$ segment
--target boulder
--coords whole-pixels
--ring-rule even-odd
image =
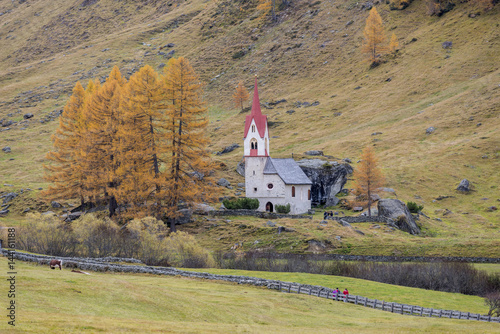
[[[460,183],[456,190],[463,192],[470,192],[471,188],[470,182],[466,179],[463,179]]]
[[[7,146],[7,147],[2,148],[2,151],[5,153],[11,153],[11,148]]]
[[[347,164],[329,164],[330,168],[325,168],[325,161],[318,159],[305,159],[296,162],[299,166],[313,183],[311,187],[311,200],[313,205],[321,205],[332,206],[337,205],[339,200],[335,195],[339,193],[343,188],[347,180],[348,175],[352,174],[353,170],[351,166]]]
[[[323,156],[323,151],[317,150],[309,150],[311,151],[307,151],[303,154],[307,155],[314,156]]]
[[[12,192],[1,196],[0,198],[3,198],[3,204],[5,204],[9,202],[13,199],[18,196],[18,194],[13,192]]]
[[[413,217],[410,212],[406,205],[402,201],[395,199],[382,199],[378,201],[378,207],[377,207],[379,216],[392,220],[399,229],[409,233],[415,235],[420,233],[420,229],[416,224]]]
[[[25,120],[28,119],[32,118],[33,117],[35,116],[31,113],[26,113],[28,114],[24,114],[23,117]]]
[[[217,181],[217,185],[224,187],[226,187],[230,186],[230,182],[225,179],[226,178],[222,178]]]
[[[243,157],[238,164],[236,168],[236,172],[242,176],[245,176],[245,161]]]
[[[217,155],[220,155],[225,154],[231,152],[237,148],[241,147],[239,145],[235,143],[236,144],[233,144],[224,148],[221,152],[217,152]]]
[[[52,208],[62,208],[62,205],[59,203],[55,201],[52,201],[51,204]]]
[[[426,133],[427,135],[432,134],[435,130],[435,128],[434,127],[430,127],[426,129]]]

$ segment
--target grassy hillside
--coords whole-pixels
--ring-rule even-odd
[[[32,189],[14,200],[10,215],[2,219],[7,224],[19,224],[24,208],[47,209],[38,199],[38,189],[48,186],[43,179],[44,154],[51,148],[50,137],[57,125],[53,111],[62,109],[75,82],[104,77],[116,64],[127,77],[143,65],[149,64],[156,68],[167,61],[169,52],[188,57],[206,85],[205,96],[210,112],[211,149],[215,152],[232,143],[241,143],[244,117],[233,105],[231,96],[238,81],[242,80],[250,91],[254,75],[258,73],[261,102],[288,100],[270,109],[263,109],[274,124],[271,128],[271,156],[278,157],[300,156],[304,151],[316,149],[340,159],[348,157],[357,162],[362,147],[373,144],[387,178],[387,186],[394,188],[399,199],[425,205],[424,212],[431,218],[420,221],[429,236],[440,238],[435,248],[456,236],[458,247],[463,243],[468,252],[495,253],[498,249],[500,211],[489,211],[490,206],[499,206],[500,162],[500,65],[499,7],[484,13],[471,3],[460,3],[450,12],[440,17],[426,15],[425,2],[416,0],[404,11],[390,11],[387,4],[376,5],[389,35],[395,32],[401,47],[396,56],[386,56],[386,62],[371,70],[360,51],[363,30],[368,11],[357,1],[317,1],[293,0],[291,6],[279,12],[278,23],[257,19],[256,1],[114,1],[110,0],[60,1],[19,1],[1,0],[0,57],[0,119],[18,122],[0,132],[0,148],[11,146],[12,153],[0,153],[0,191]],[[235,183],[244,181],[234,170],[243,153],[241,148],[228,154],[214,157],[222,166],[217,173]],[[454,191],[463,177],[469,179],[475,188],[473,194],[463,195]],[[312,107],[298,106],[298,102],[320,102]],[[454,43],[451,49],[441,48],[445,40]],[[426,128],[433,126],[435,133],[426,136]],[[22,120],[25,113],[35,114],[32,119]],[[436,201],[440,195],[452,197]],[[233,58],[240,51],[243,57]]]
[[[0,325],[0,331],[12,333],[64,333],[125,332],[220,333],[225,332],[286,333],[291,331],[303,333],[361,332],[368,333],[393,332],[403,333],[421,331],[432,333],[472,332],[491,333],[497,331],[497,324],[458,320],[404,316],[353,305],[303,295],[283,294],[263,288],[183,278],[133,274],[103,273],[77,274],[67,270],[49,270],[48,267],[16,262],[17,280],[16,293],[17,316],[15,331],[4,320]],[[380,296],[414,302],[418,301],[429,306],[483,313],[487,311],[479,297],[475,297],[397,287],[360,280],[317,275],[254,273],[258,275],[273,275],[277,278],[318,283],[330,286],[337,285],[347,286],[355,293]],[[7,260],[1,257],[0,264],[7,268]],[[8,303],[7,296],[3,294],[2,303]]]

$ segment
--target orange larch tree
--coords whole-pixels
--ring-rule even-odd
[[[365,198],[368,202],[368,214],[371,216],[372,195],[377,193],[380,187],[384,186],[385,179],[381,171],[377,165],[377,159],[373,150],[371,147],[367,146],[362,152],[361,157],[361,161],[356,169],[354,170],[353,177],[355,181],[355,190],[357,195]]]
[[[382,19],[374,6],[370,11],[369,15],[366,21],[366,25],[364,31],[363,30],[364,40],[362,46],[362,52],[366,54],[371,62],[375,64],[379,62],[380,55],[387,53],[388,49],[387,44],[386,37],[382,21]]]
[[[163,164],[163,158],[166,154],[165,150],[166,144],[166,127],[168,123],[165,113],[164,83],[160,80],[158,74],[147,64],[131,77],[122,95],[123,124],[119,130],[119,167],[117,172],[121,181],[120,186],[115,193],[121,201],[128,203],[135,212],[141,211],[149,213],[153,210],[150,206],[154,200],[155,196],[165,185],[160,170]]]
[[[47,190],[42,193],[47,199],[56,199],[79,198],[82,203],[84,202],[84,195],[83,186],[81,178],[81,167],[77,155],[80,143],[80,130],[78,126],[83,112],[85,101],[85,92],[80,82],[76,82],[73,92],[62,113],[59,119],[59,126],[54,134],[51,138],[55,150],[47,153],[46,158],[53,163],[44,166],[48,172],[44,178],[52,183]]]
[[[115,66],[104,84],[95,91],[87,106],[88,112],[89,143],[92,147],[87,154],[85,171],[87,174],[87,185],[89,191],[96,200],[100,198],[108,203],[110,216],[113,216],[118,205],[116,198],[113,193],[114,189],[118,187],[120,181],[117,174],[119,163],[118,157],[119,153],[118,149],[119,145],[118,129],[123,123],[122,109],[120,108],[121,96],[121,91],[126,81],[121,75],[119,69]]]
[[[189,206],[204,201],[210,200],[217,196],[215,189],[209,187],[213,181],[211,175],[211,160],[207,149],[208,141],[206,134],[206,130],[208,122],[207,111],[201,99],[202,93],[202,84],[186,58],[182,57],[176,59],[172,57],[164,71],[165,94],[167,105],[166,111],[168,118],[167,130],[168,142],[169,161],[163,176],[168,187],[160,190],[159,194],[163,199],[165,215],[169,218],[172,233],[176,231],[176,220],[183,214],[180,210],[182,205]]]
[[[235,93],[233,95],[234,100],[237,107],[241,107],[242,112],[243,110],[243,103],[247,101],[249,99],[249,95],[248,91],[245,87],[241,81],[237,85]]]
[[[397,52],[396,51],[399,45],[396,35],[393,33],[390,40],[389,48],[391,53]]]

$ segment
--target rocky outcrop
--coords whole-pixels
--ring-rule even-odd
[[[463,179],[460,183],[456,190],[466,193],[470,192],[471,188],[470,182],[466,179]]]
[[[311,199],[313,205],[320,205],[333,206],[339,203],[335,195],[340,192],[347,181],[348,174],[352,174],[353,170],[349,164],[340,164],[336,162],[328,162],[318,159],[305,159],[296,162],[313,183],[311,189]]]
[[[393,221],[395,226],[400,229],[411,234],[416,235],[420,233],[420,229],[416,224],[409,210],[405,204],[401,201],[396,199],[381,199],[378,203],[378,210],[379,216],[389,219]]]

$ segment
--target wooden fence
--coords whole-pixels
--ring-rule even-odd
[[[335,294],[331,289],[306,286],[298,284],[290,284],[279,282],[268,285],[268,288],[277,290],[282,292],[304,294],[345,302],[399,314],[427,317],[432,317],[471,320],[500,323],[500,317],[495,317],[467,312],[426,308],[419,306],[402,304],[391,302],[386,302],[382,300],[372,299],[360,296],[352,295],[345,296],[341,293]]]

